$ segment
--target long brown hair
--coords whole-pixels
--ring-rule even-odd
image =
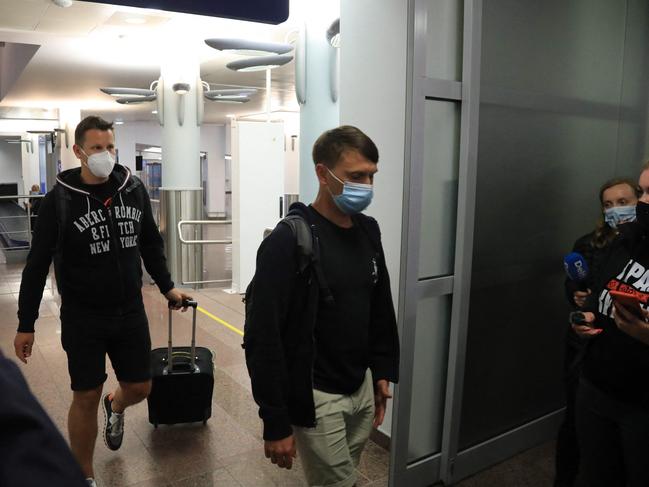
[[[599,194],[599,200],[602,210],[602,214],[599,219],[595,229],[591,243],[596,249],[601,249],[609,245],[613,240],[617,234],[617,231],[609,226],[605,221],[603,213],[604,206],[603,197],[606,190],[618,185],[628,185],[635,193],[638,197],[640,192],[636,182],[628,178],[614,178],[604,183],[600,189]],[[644,165],[649,170],[649,161]]]

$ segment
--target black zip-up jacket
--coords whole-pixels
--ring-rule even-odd
[[[641,233],[637,224],[629,223],[620,227],[620,234],[611,245],[594,284],[593,293],[590,297],[586,310],[596,312],[595,326],[603,329],[602,333],[589,339],[583,363],[583,378],[603,392],[621,401],[643,406],[649,410],[649,390],[646,385],[649,375],[649,346],[619,330],[612,317],[613,302],[610,294],[611,290],[637,293],[645,310],[649,305],[649,238]]]
[[[244,345],[254,398],[259,407],[259,414],[264,423],[263,438],[271,442],[291,436],[292,426],[312,427],[316,424],[313,394],[313,368],[315,353],[314,333],[320,297],[320,289],[312,268],[299,274],[296,239],[288,226],[281,224],[263,241],[258,251],[256,271],[249,309],[246,318]],[[353,216],[354,224],[361,225],[378,251],[378,280],[372,297],[370,327],[370,367],[374,380],[385,379],[396,383],[398,379],[399,343],[389,277],[382,248],[379,226],[375,220],[363,215]],[[296,212],[312,225],[308,209],[303,205],[293,205],[291,212]]]
[[[61,295],[61,319],[93,316],[120,316],[143,308],[141,291],[142,283],[141,259],[163,294],[174,288],[166,263],[163,242],[154,219],[148,194],[143,184],[125,166],[115,165],[111,176],[118,184],[116,193],[104,203],[80,187],[80,168],[71,169],[60,174],[54,187],[43,199],[21,283],[18,315],[20,332],[33,332],[50,263],[54,259],[58,289]],[[57,202],[56,198],[66,198],[64,206]],[[66,208],[66,215],[56,215],[62,208]],[[63,222],[64,228],[59,228],[59,222]]]

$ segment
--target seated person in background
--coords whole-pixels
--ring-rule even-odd
[[[42,198],[30,198],[26,204],[25,202],[25,209],[30,208],[31,224],[32,232],[37,221],[37,217],[41,202]],[[38,185],[35,184],[31,186],[30,195],[40,195],[40,189]]]

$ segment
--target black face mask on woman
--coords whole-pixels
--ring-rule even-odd
[[[649,204],[639,201],[636,206],[636,220],[639,227],[644,235],[649,235]]]

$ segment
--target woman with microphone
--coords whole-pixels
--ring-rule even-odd
[[[593,279],[597,274],[610,245],[617,236],[618,226],[635,220],[636,205],[638,200],[638,191],[636,183],[630,179],[616,178],[606,182],[599,191],[599,200],[601,207],[601,216],[594,230],[578,239],[574,244],[573,251],[582,255],[590,268],[589,278],[581,285],[567,278],[565,284],[567,299],[576,311],[583,308],[591,291]],[[564,375],[566,398],[566,414],[557,439],[555,466],[556,474],[554,487],[573,487],[579,467],[579,453],[575,423],[575,401],[580,372],[580,362],[584,352],[585,341],[569,328],[566,336],[564,366]]]
[[[584,307],[586,324],[572,326],[578,335],[588,340],[584,355],[576,402],[576,421],[580,455],[580,463],[577,487],[649,487],[649,329],[647,307],[649,300],[649,164],[645,164],[639,179],[639,185],[642,193],[636,207],[636,222],[619,227],[619,235],[609,244],[609,249],[593,279],[592,290]],[[641,304],[635,309],[628,301],[621,301],[613,295],[620,291],[633,295],[632,303]]]

